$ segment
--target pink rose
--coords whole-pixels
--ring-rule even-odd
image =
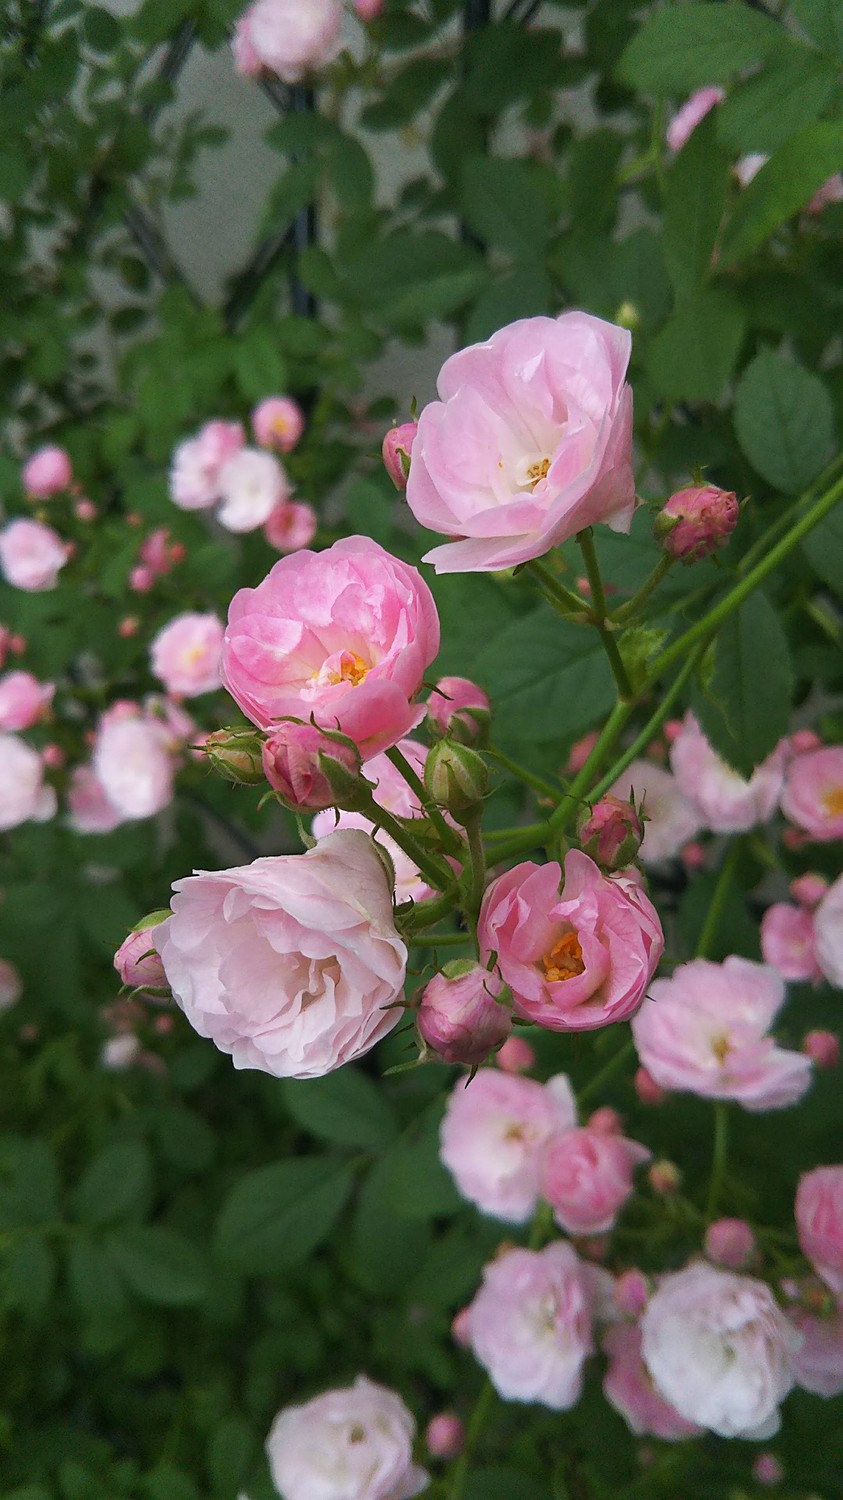
[[[813,195],[806,207],[805,212],[810,215],[816,216],[822,213],[827,206],[843,201],[843,175],[838,172],[825,180]]]
[[[240,26],[246,25],[248,40],[247,61],[258,58],[263,67],[276,74],[286,83],[297,83],[311,70],[325,65],[335,57],[340,47],[343,10],[340,0],[255,0],[241,19]]]
[[[649,760],[639,759],[631,763],[612,789],[617,796],[635,799],[636,804],[643,803],[644,831],[639,857],[644,865],[658,864],[679,854],[682,848],[700,829],[700,820],[692,804],[680,789],[675,777],[671,773]]]
[[[671,766],[679,787],[695,809],[703,823],[712,831],[726,833],[743,831],[768,820],[776,810],[783,785],[787,748],[784,741],[758,766],[748,781],[718,756],[705,737],[693,713],[689,711],[671,747],[670,756]]]
[[[259,76],[262,71],[263,65],[260,57],[252,44],[248,13],[241,16],[236,22],[234,35],[232,39],[232,51],[234,58],[235,70],[240,76],[249,77]]]
[[[585,810],[578,826],[578,838],[583,851],[606,872],[622,870],[629,866],[638,853],[643,837],[643,823],[633,803],[628,799],[621,799],[609,791],[589,809]]]
[[[679,966],[670,978],[655,981],[648,999],[632,1022],[633,1037],[643,1066],[661,1088],[688,1091],[707,1098],[736,1100],[752,1112],[785,1107],[801,1099],[811,1083],[811,1062],[803,1054],[778,1047],[768,1032],[785,999],[785,985],[775,970],[733,955],[720,964],[700,959]]]
[[[592,1297],[577,1255],[569,1244],[558,1240],[538,1252],[513,1248],[485,1266],[482,1285],[470,1306],[470,1333],[474,1355],[486,1370],[496,1390],[504,1399],[540,1403],[555,1410],[570,1410],[581,1393],[584,1361],[593,1350],[592,1321]]]
[[[165,727],[136,711],[123,717],[105,715],[101,720],[94,749],[93,768],[108,800],[124,820],[143,819],[158,813],[172,800],[175,765],[169,749],[169,736]]]
[[[693,132],[709,112],[725,98],[724,90],[717,86],[706,86],[695,91],[672,117],[667,126],[666,137],[670,151],[675,154],[681,151]]]
[[[290,488],[288,478],[282,466],[274,454],[258,449],[244,447],[227,460],[219,470],[218,484],[221,503],[218,515],[219,522],[232,533],[243,533],[256,530],[267,522],[277,506],[288,499]]]
[[[795,1215],[800,1247],[818,1274],[839,1297],[843,1292],[843,1164],[817,1168],[801,1176],[795,1200]]]
[[[837,1396],[843,1391],[843,1309],[836,1305],[832,1305],[821,1312],[815,1313],[805,1308],[788,1311],[788,1317],[802,1340],[793,1357],[796,1384],[803,1389],[826,1398]]]
[[[12,1008],[19,1000],[23,992],[23,985],[20,974],[14,965],[9,961],[0,959],[0,1014]]]
[[[304,431],[304,415],[298,403],[290,397],[272,396],[261,401],[252,413],[252,426],[255,438],[261,447],[274,448],[283,453],[288,453],[296,447]]]
[[[811,839],[818,841],[843,840],[843,745],[823,747],[795,757],[788,766],[781,801],[782,811],[789,820],[808,833]]]
[[[605,1233],[613,1227],[617,1215],[633,1191],[633,1169],[651,1158],[651,1152],[643,1146],[618,1134],[587,1126],[569,1130],[552,1139],[545,1149],[541,1180],[541,1194],[552,1206],[557,1223],[569,1234],[577,1236]]]
[[[277,726],[262,746],[262,766],[268,782],[284,799],[289,806],[302,811],[313,811],[332,807],[336,799],[321,758],[333,761],[351,777],[356,777],[360,770],[360,760],[355,748],[308,724],[286,721]]]
[[[516,1075],[530,1071],[536,1064],[536,1055],[534,1049],[521,1037],[513,1035],[504,1042],[498,1051],[494,1060],[499,1068],[506,1073]]]
[[[32,455],[24,466],[21,477],[23,485],[28,495],[35,499],[45,500],[68,489],[73,478],[71,461],[66,451],[58,446],[46,446],[39,449]]]
[[[843,989],[843,876],[840,876],[828,890],[814,912],[814,938],[816,955],[821,971],[830,984]]]
[[[160,957],[155,949],[153,938],[154,926],[150,926],[130,932],[116,952],[114,958],[114,965],[124,985],[134,988],[149,988],[158,989],[167,988],[167,979]]]
[[[628,533],[636,500],[632,463],[632,394],[625,380],[631,345],[630,332],[581,312],[568,312],[556,319],[537,317],[520,320],[448,358],[437,381],[440,400],[425,407],[420,416],[407,487],[407,501],[418,522],[455,540],[426,554],[439,572],[495,571],[535,558],[598,521]]]
[[[751,1227],[745,1220],[734,1218],[722,1218],[714,1221],[708,1226],[705,1237],[705,1252],[709,1259],[732,1270],[742,1269],[750,1263],[757,1251],[757,1243]]]
[[[308,547],[314,538],[318,528],[318,517],[313,507],[305,503],[284,500],[274,508],[263,527],[264,536],[269,544],[281,553],[291,553]]]
[[[822,876],[812,873],[806,873],[790,882],[789,890],[792,898],[802,906],[811,909],[815,908],[823,898],[829,888],[829,882]]]
[[[462,1195],[488,1215],[514,1223],[525,1223],[535,1210],[539,1198],[543,1150],[552,1136],[575,1127],[576,1111],[569,1083],[561,1075],[549,1086],[484,1067],[468,1085],[461,1078],[450,1095],[440,1134],[440,1155]]]
[[[382,445],[382,459],[387,472],[397,490],[401,491],[406,488],[411,456],[412,445],[418,429],[418,424],[415,420],[395,426],[387,432]]]
[[[7,583],[26,592],[38,592],[52,590],[58,582],[58,574],[68,560],[67,546],[55,531],[37,521],[24,518],[11,521],[0,532],[0,566]]]
[[[470,960],[457,960],[431,979],[422,992],[417,1019],[419,1033],[422,1039],[443,1061],[475,1067],[485,1059],[491,1050],[506,1040],[512,1029],[512,1013],[495,999],[502,988],[498,978]]]
[[[512,991],[516,1013],[539,1025],[557,1031],[593,1029],[628,1018],[638,1009],[662,954],[664,939],[658,915],[638,882],[630,875],[603,876],[592,860],[576,849],[566,854],[564,883],[560,892],[561,869],[556,861],[540,866],[527,861],[490,883],[482,903],[478,931],[482,962],[496,952],[499,972]]]
[[[193,698],[221,687],[220,660],[224,631],[222,623],[214,613],[204,614],[189,612],[177,616],[158,632],[152,640],[150,667],[152,672],[164,685],[169,692]]]
[[[236,1068],[258,1068],[277,1077],[317,1078],[371,1050],[401,1020],[407,951],[395,928],[387,875],[370,839],[356,830],[342,830],[304,854],[259,858],[248,866],[187,877],[174,885],[173,915],[153,931],[172,993],[196,1031],[232,1057]]]
[[[736,494],[710,485],[694,485],[672,494],[657,517],[654,526],[655,536],[661,540],[665,552],[674,559],[689,563],[708,556],[727,542],[739,519],[740,509]]]
[[[642,1315],[642,1357],[658,1392],[681,1416],[724,1437],[766,1438],[779,1429],[778,1406],[794,1384],[793,1359],[797,1338],[765,1283],[697,1262],[676,1273],[666,1275]]]
[[[23,671],[12,671],[0,678],[0,731],[18,731],[30,728],[44,716],[50,707],[55,691],[55,684],[50,683],[42,684],[30,673]]]
[[[0,831],[6,831],[28,821],[44,822],[54,815],[57,806],[55,790],[44,782],[44,767],[41,757],[33,748],[13,734],[0,733]]]
[[[415,569],[393,557],[368,537],[350,537],[320,553],[300,552],[280,560],[257,588],[240,590],[231,602],[222,659],[223,682],[245,714],[264,730],[283,717],[313,718],[322,728],[339,729],[355,741],[365,759],[392,745],[419,723],[425,711],[411,703],[439,646],[439,624],[433,597]]]
[[[244,446],[245,435],[241,424],[216,420],[206,424],[196,436],[180,444],[174,452],[170,475],[170,493],[175,505],[184,510],[205,509],[213,506],[220,497],[219,477],[222,466]]]
[[[75,832],[85,834],[109,833],[125,821],[124,816],[110,801],[103,786],[92,765],[85,764],[75,767],[71,774],[68,790],[68,823]]]
[[[490,702],[485,692],[468,679],[452,676],[441,677],[427,701],[426,709],[428,721],[438,735],[447,736],[464,744],[483,744],[488,737],[490,714]]]
[[[818,980],[821,975],[815,952],[813,915],[809,910],[786,903],[776,903],[768,908],[762,919],[760,932],[763,961],[777,970],[788,981]]]
[[[618,1411],[634,1434],[655,1436],[665,1441],[676,1441],[699,1435],[702,1429],[679,1414],[656,1390],[641,1357],[641,1329],[634,1323],[621,1322],[611,1325],[603,1335],[602,1346],[610,1361],[602,1385],[607,1402]]]
[[[284,1407],[276,1416],[265,1445],[272,1479],[283,1500],[374,1500],[410,1500],[428,1486],[430,1476],[411,1461],[415,1422],[399,1395],[359,1375],[351,1387],[328,1391],[301,1405]]]

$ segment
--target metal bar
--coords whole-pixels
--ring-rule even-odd
[[[466,33],[475,30],[489,23],[491,19],[491,0],[464,0],[463,19],[463,26]]]
[[[195,21],[188,19],[181,24],[171,39],[157,74],[157,80],[171,85],[177,80],[187,61],[197,37],[197,27]],[[155,103],[145,106],[141,113],[146,124],[153,125],[167,101],[163,99]]]

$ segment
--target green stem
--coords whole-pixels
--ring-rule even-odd
[[[605,1065],[594,1075],[577,1095],[577,1103],[579,1108],[602,1089],[605,1083],[609,1081],[630,1057],[635,1055],[634,1041],[630,1037]]]
[[[486,864],[485,851],[482,834],[482,810],[478,809],[469,816],[465,823],[470,859],[470,882],[466,902],[465,913],[475,933],[486,882]]]
[[[592,622],[600,635],[621,699],[630,699],[634,696],[632,686],[611,628],[607,621],[607,609],[604,589],[591,528],[587,528],[576,536],[581,549],[590,585],[593,607]]]
[[[648,578],[635,594],[625,603],[612,613],[611,618],[617,623],[626,623],[639,612],[641,608],[650,598],[673,565],[674,559],[665,552]]]
[[[460,854],[462,850],[462,841],[453,828],[448,825],[441,811],[429,796],[423,782],[413,767],[396,745],[386,751],[387,757],[399,772],[408,785],[415,793],[426,815],[437,829],[444,848],[451,854]]]
[[[618,700],[581,770],[577,774],[548,821],[548,831],[555,836],[565,831],[579,804],[588,790],[595,772],[600,769],[608,753],[614,746],[633,712],[634,703]]]
[[[709,1185],[706,1212],[706,1218],[710,1222],[716,1217],[718,1204],[726,1166],[728,1151],[728,1106],[725,1100],[718,1100],[714,1107],[714,1139],[711,1175]]]
[[[710,953],[725,906],[741,846],[740,838],[734,840],[723,862],[696,948],[696,958],[706,958]]]
[[[560,788],[545,780],[521,765],[502,752],[488,745],[484,752],[515,777],[542,795],[550,797],[555,802],[560,794]]]
[[[676,701],[701,660],[708,645],[707,641],[700,644],[695,652],[690,653],[680,672],[640,732],[606,774],[588,794],[595,802],[609,790],[632,762],[638,758],[647,747],[669,715]]]
[[[585,622],[589,619],[590,611],[588,603],[558,580],[548,566],[540,560],[531,560],[524,565],[524,571],[530,575],[545,596],[561,613],[570,618],[572,613]]]
[[[452,891],[448,891],[444,895],[434,898],[428,898],[413,905],[413,909],[401,919],[401,930],[409,942],[419,941],[418,935],[452,914],[454,909],[454,899]]]
[[[476,1403],[469,1422],[463,1452],[457,1460],[451,1476],[447,1500],[463,1500],[467,1484],[472,1456],[484,1424],[494,1404],[496,1393],[491,1381],[486,1379]]]
[[[409,833],[405,825],[384,808],[372,797],[359,809],[367,817],[380,826],[411,859],[430,885],[441,891],[446,891],[453,881],[452,871],[424,849],[418,841]]]

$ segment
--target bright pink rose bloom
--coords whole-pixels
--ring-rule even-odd
[[[164,685],[168,692],[193,698],[221,687],[220,662],[224,630],[223,624],[215,614],[188,612],[177,616],[158,632],[152,640],[150,666],[152,672]]]
[[[258,58],[263,67],[279,76],[285,83],[297,83],[309,72],[328,63],[336,56],[340,46],[343,10],[340,0],[254,0],[238,24],[247,28],[246,50],[237,58],[241,71],[254,72],[253,59]]]
[[[290,484],[284,469],[274,454],[258,449],[244,447],[225,462],[219,472],[218,484],[221,503],[218,515],[219,522],[232,533],[244,533],[258,529],[266,523],[278,505],[286,501],[290,493]]]
[[[801,1176],[795,1200],[795,1215],[800,1247],[820,1277],[839,1297],[843,1292],[843,1164],[817,1168]]]
[[[304,431],[304,415],[298,403],[290,397],[272,396],[261,401],[253,411],[251,419],[254,436],[260,447],[274,448],[283,453],[288,453],[296,447]]]
[[[833,1305],[827,1311],[815,1314],[806,1308],[788,1310],[788,1316],[803,1341],[793,1354],[796,1384],[809,1392],[828,1398],[839,1395],[843,1390],[843,1309]]]
[[[0,959],[0,1013],[4,1013],[15,1005],[23,993],[23,985],[20,974],[14,965],[9,961]]]
[[[765,963],[776,969],[788,981],[818,980],[821,975],[815,951],[813,914],[804,908],[785,903],[776,903],[767,909],[762,919],[760,931],[762,955]]]
[[[13,734],[0,733],[0,831],[6,831],[28,821],[44,822],[54,815],[57,804],[55,790],[44,782],[44,766],[40,755],[28,744]]]
[[[814,912],[814,936],[816,956],[821,970],[827,981],[838,988],[843,989],[843,876],[840,876],[828,890]]]
[[[124,815],[116,809],[109,799],[101,782],[91,764],[78,765],[72,772],[68,789],[68,824],[76,832],[85,834],[109,833],[125,821]]]
[[[628,533],[636,500],[632,463],[632,395],[625,379],[632,341],[628,331],[582,312],[568,312],[555,319],[542,316],[519,320],[447,359],[438,379],[439,400],[426,406],[419,419],[407,489],[408,506],[422,525],[456,539],[425,554],[439,572],[496,571],[535,558],[598,521]]]
[[[396,930],[387,875],[370,839],[357,830],[342,830],[303,854],[259,858],[248,866],[187,877],[174,885],[173,915],[153,931],[172,992],[195,1030],[233,1058],[235,1068],[256,1068],[278,1077],[317,1078],[365,1054],[401,1020],[407,951]]]
[[[808,833],[814,841],[827,841],[843,839],[843,746],[828,746],[794,757],[787,769],[781,801],[782,811],[789,820]]]
[[[286,721],[278,725],[262,746],[262,760],[264,772],[270,785],[279,792],[289,805],[302,811],[316,811],[332,807],[337,799],[320,761],[320,755],[336,762],[352,776],[356,776],[360,769],[359,755],[353,747],[326,736],[324,732],[309,724]]]
[[[611,1325],[603,1335],[602,1346],[609,1362],[603,1383],[603,1392],[609,1403],[618,1411],[634,1434],[655,1436],[665,1441],[676,1441],[699,1435],[703,1429],[681,1416],[656,1390],[641,1357],[641,1331],[637,1324],[622,1322]]]
[[[803,1039],[802,1050],[815,1064],[819,1068],[823,1070],[832,1070],[839,1065],[841,1052],[839,1038],[832,1032],[819,1029],[815,1029],[808,1032]]]
[[[263,528],[264,535],[268,543],[282,553],[291,553],[308,547],[316,534],[318,527],[318,518],[315,510],[309,504],[284,500],[273,509]]]
[[[12,671],[0,678],[0,731],[20,731],[31,727],[39,721],[48,711],[55,692],[55,684],[49,683],[41,684],[31,673],[24,671]]]
[[[425,1433],[425,1442],[429,1452],[435,1457],[448,1461],[458,1457],[463,1450],[466,1436],[464,1424],[455,1413],[446,1411],[437,1414],[430,1420]]]
[[[522,1037],[513,1035],[504,1042],[498,1051],[494,1060],[502,1071],[509,1074],[519,1074],[530,1071],[536,1064],[536,1055],[534,1049]]]
[[[485,692],[470,680],[461,677],[448,676],[440,678],[427,701],[426,709],[428,721],[439,735],[448,736],[466,744],[482,743],[488,732],[490,716],[490,702]]]
[[[149,987],[156,989],[167,988],[167,977],[153,941],[153,927],[147,927],[129,933],[115,953],[114,964],[123,984],[132,988]]]
[[[223,652],[222,673],[225,686],[248,717],[261,728],[271,728],[274,721],[287,716],[314,720],[326,729],[339,729],[355,741],[365,760],[396,743],[423,719],[424,708],[412,705],[426,671],[439,649],[439,622],[432,595],[416,570],[392,556],[368,537],[350,537],[321,553],[299,552],[278,561],[258,588],[240,590],[231,602]]]
[[[7,582],[12,586],[27,592],[41,592],[53,589],[58,581],[58,574],[68,560],[67,546],[54,530],[34,520],[24,518],[11,521],[0,532],[0,568]]]
[[[387,472],[397,490],[402,491],[406,489],[413,442],[418,429],[418,422],[410,421],[399,425],[389,430],[384,438],[382,446],[382,459]]]
[[[66,451],[58,446],[45,446],[36,451],[25,464],[21,476],[23,485],[28,495],[36,499],[45,500],[68,489],[73,478],[71,461]]]
[[[514,1223],[525,1223],[535,1210],[540,1193],[542,1156],[547,1143],[556,1134],[573,1128],[577,1120],[571,1087],[560,1074],[551,1087],[484,1067],[468,1085],[461,1078],[450,1095],[440,1134],[440,1157],[452,1175],[461,1194],[488,1215]]]
[[[672,744],[670,754],[671,767],[679,787],[695,809],[704,825],[713,831],[726,833],[744,831],[769,819],[776,810],[783,785],[787,746],[783,741],[754,771],[748,781],[718,756],[704,735],[695,716],[690,710],[686,715],[680,733]]]
[[[538,1252],[514,1248],[485,1266],[482,1285],[470,1306],[470,1330],[474,1355],[486,1370],[499,1395],[508,1400],[538,1402],[555,1410],[570,1410],[581,1393],[584,1361],[593,1350],[592,1321],[592,1297],[579,1260],[570,1244],[558,1240]]]
[[[175,505],[184,510],[206,509],[213,506],[220,497],[219,477],[222,466],[244,446],[245,436],[241,423],[217,420],[206,423],[196,436],[180,444],[174,452],[170,475],[170,493]]]
[[[816,216],[822,213],[827,206],[843,201],[843,175],[836,173],[827,179],[817,190],[808,202],[805,211],[808,215]]]
[[[793,1357],[797,1339],[767,1284],[698,1262],[665,1276],[641,1317],[643,1359],[657,1390],[685,1419],[727,1437],[766,1438],[779,1429],[779,1405],[794,1384]]]
[[[507,1039],[512,1029],[512,1013],[495,999],[501,989],[500,980],[479,965],[467,960],[456,965],[462,972],[449,972],[451,965],[430,980],[422,992],[417,1018],[419,1033],[423,1041],[445,1062],[476,1066],[485,1060],[491,1050]]]
[[[707,114],[725,98],[724,90],[717,86],[706,86],[695,91],[672,117],[667,126],[666,139],[671,152],[675,154],[681,151],[693,132]]]
[[[398,1395],[360,1375],[351,1387],[328,1391],[303,1404],[283,1408],[275,1418],[265,1443],[273,1483],[284,1500],[410,1500],[428,1486],[430,1476],[412,1461],[412,1446],[416,1428],[413,1418]]]
[[[169,746],[169,737],[165,726],[137,712],[124,717],[107,714],[101,720],[94,749],[93,768],[108,800],[123,820],[142,819],[155,815],[172,801],[175,765]]]
[[[561,869],[556,861],[540,866],[527,861],[491,882],[483,901],[477,930],[483,963],[495,952],[500,974],[512,990],[517,1014],[555,1031],[594,1029],[630,1017],[639,1007],[662,954],[664,939],[658,915],[638,882],[629,875],[603,876],[593,861],[576,849],[566,854],[564,884],[560,893]]]
[[[606,1132],[587,1126],[570,1130],[551,1140],[545,1149],[541,1180],[541,1194],[552,1206],[557,1223],[568,1233],[575,1236],[598,1234],[611,1230],[621,1209],[633,1192],[633,1172],[635,1167],[651,1159],[651,1152],[643,1146],[618,1134]]]
[[[777,971],[733,955],[720,964],[700,959],[679,966],[670,978],[655,981],[648,999],[632,1022],[633,1036],[640,1060],[654,1080],[663,1088],[691,1092],[705,1098],[736,1100],[753,1113],[795,1104],[806,1092],[811,1082],[811,1062],[803,1054],[778,1047],[768,1032],[785,999],[785,985]]]
[[[713,1222],[708,1226],[705,1237],[705,1252],[709,1259],[729,1269],[738,1270],[745,1268],[752,1261],[757,1248],[755,1236],[750,1225],[744,1220],[736,1218],[723,1218]]]
[[[713,486],[694,485],[672,494],[656,518],[654,530],[666,553],[675,560],[691,562],[707,557],[727,542],[739,519],[740,509],[736,494]]]

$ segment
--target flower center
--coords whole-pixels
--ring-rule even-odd
[[[825,809],[831,817],[837,817],[843,815],[843,785],[839,785],[831,788],[822,795],[822,802]]]
[[[547,456],[527,467],[527,474],[529,483],[533,486],[546,477],[550,466],[550,460]]]
[[[583,973],[585,969],[581,946],[575,932],[571,931],[561,937],[541,960],[548,982],[566,981]]]
[[[725,1034],[720,1034],[712,1038],[712,1050],[719,1064],[724,1065],[731,1050],[731,1042],[729,1037]]]
[[[354,686],[359,685],[367,676],[371,668],[356,652],[345,649],[327,660],[317,672],[312,674],[310,682],[314,687],[335,686],[345,681]]]

